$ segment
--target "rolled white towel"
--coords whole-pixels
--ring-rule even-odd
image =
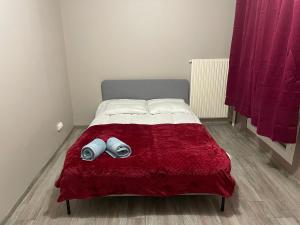
[[[111,157],[116,158],[126,158],[130,156],[132,152],[130,146],[118,139],[114,137],[112,137],[107,140],[107,149],[106,151]]]
[[[106,149],[106,144],[102,139],[96,138],[91,142],[83,147],[81,151],[81,159],[87,161],[92,161],[94,160],[103,153]]]

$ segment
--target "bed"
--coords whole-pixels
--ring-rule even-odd
[[[188,106],[189,98],[189,84],[187,80],[110,80],[102,82],[102,101],[97,110],[94,119],[90,125],[70,148],[67,153],[62,171],[55,185],[60,191],[58,202],[66,202],[68,215],[70,212],[70,199],[87,199],[102,196],[116,196],[129,195],[169,197],[167,196],[194,194],[217,195],[221,197],[221,211],[224,211],[225,199],[233,194],[235,182],[231,175],[231,163],[228,154],[218,145]],[[106,140],[113,135],[131,146],[133,155],[125,159],[115,159],[104,153],[94,161],[88,162],[80,159],[81,148],[95,138]]]

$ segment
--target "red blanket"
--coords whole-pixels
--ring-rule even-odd
[[[58,201],[74,199],[84,199],[98,196],[117,195],[126,194],[152,196],[167,196],[191,193],[208,194],[215,194],[227,197],[232,195],[235,184],[234,179],[230,176],[231,167],[230,160],[224,150],[220,148],[209,134],[204,126],[199,124],[173,124],[151,125],[121,124],[112,124],[108,125],[99,125],[88,128],[68,151],[66,157],[63,169],[60,176],[55,185],[60,189],[60,195]],[[100,138],[106,141],[111,136],[117,137],[132,147],[132,155],[126,159],[115,159],[104,153],[94,161],[90,162],[81,160],[80,157],[81,148],[95,138]]]

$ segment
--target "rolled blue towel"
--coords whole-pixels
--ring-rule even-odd
[[[81,159],[87,161],[92,161],[94,160],[103,153],[106,149],[106,144],[102,139],[96,138],[91,142],[84,146],[81,151]]]
[[[111,157],[116,158],[126,158],[130,156],[132,152],[130,146],[118,139],[114,137],[112,137],[107,140],[107,149],[106,151]]]

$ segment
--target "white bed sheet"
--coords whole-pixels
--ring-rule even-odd
[[[191,123],[195,123],[199,124],[201,123],[198,117],[192,112],[188,113],[156,114],[149,114],[151,113],[143,114],[122,114],[108,115],[104,113],[105,111],[105,102],[104,102],[99,105],[99,106],[97,110],[96,115],[90,126],[96,125],[111,124],[146,124],[150,125],[159,124],[174,124]]]

